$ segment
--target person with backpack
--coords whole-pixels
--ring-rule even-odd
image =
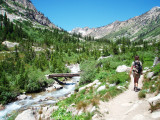
[[[135,56],[135,60],[136,61],[132,62],[131,70],[130,69],[130,74],[129,74],[130,76],[132,71],[134,79],[134,91],[137,92],[138,92],[139,88],[138,90],[138,81],[142,73],[142,69],[143,71],[142,67],[142,63],[143,62],[139,61],[139,56]]]

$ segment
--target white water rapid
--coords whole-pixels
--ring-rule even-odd
[[[73,91],[74,91],[75,87],[75,85],[79,82],[80,78],[81,77],[73,77],[71,80],[71,81],[76,84],[67,85],[63,86],[63,88],[62,89],[51,92],[44,92],[41,94],[36,93],[38,94],[33,98],[29,98],[28,96],[28,98],[24,100],[20,100],[10,103],[7,105],[6,105],[4,110],[0,111],[0,120],[7,120],[7,115],[12,113],[14,111],[23,110],[33,106],[38,106],[42,105],[53,104],[57,102],[59,97],[65,96]],[[71,73],[78,73],[80,71],[79,64],[74,64],[76,65],[67,66],[71,71]],[[49,100],[45,98],[51,98],[49,97],[56,98],[53,100]]]

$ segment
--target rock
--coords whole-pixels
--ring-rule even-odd
[[[45,113],[48,109],[48,107],[43,107],[42,112]]]
[[[109,112],[110,111],[106,108],[104,108],[104,112],[108,114]]]
[[[60,85],[55,83],[56,84],[54,84],[50,87],[46,88],[46,91],[50,92],[64,88]]]
[[[100,85],[101,83],[102,82],[98,82],[97,84],[96,82],[96,85]]]
[[[159,77],[157,76],[155,76],[151,78],[153,80]]]
[[[98,83],[99,81],[100,80],[95,80],[95,81],[87,85],[80,88],[79,87],[79,91],[86,89],[88,87],[94,86],[93,85]]]
[[[94,87],[95,89],[99,87],[98,86],[102,83],[100,82],[98,82],[98,84],[97,82],[95,86],[94,84]]]
[[[101,91],[106,89],[106,86],[104,85],[102,86],[100,86],[97,90],[97,92]]]
[[[114,83],[113,84],[109,84],[109,87],[113,87],[117,85]]]
[[[117,86],[117,89],[122,90],[120,89],[125,89],[125,87],[123,86]]]
[[[148,99],[148,101],[149,103],[154,106],[159,103],[160,103],[160,94],[159,94],[156,96]]]
[[[100,80],[95,80],[95,81],[85,86],[88,87],[94,86],[93,85],[98,83],[99,81]]]
[[[86,86],[82,86],[84,87],[79,88],[79,91],[83,91],[82,90],[86,89]]]
[[[95,120],[98,116],[96,113],[92,118],[92,120]]]
[[[98,61],[102,59],[106,59],[114,56],[112,55],[106,57],[102,56],[98,58]]]
[[[22,100],[27,99],[27,95],[24,94],[22,95],[17,96],[18,101],[19,100]]]
[[[80,109],[78,113],[78,115],[81,115],[82,114],[84,110],[82,109]]]
[[[28,99],[32,99],[32,96],[27,96]]]
[[[56,99],[54,97],[50,96],[51,97],[47,97],[43,100],[46,101]]]
[[[42,113],[46,116],[44,117],[50,117],[51,116],[54,109],[54,107],[52,107],[48,108],[48,110],[44,113]]]
[[[149,72],[147,75],[148,80],[149,79],[153,77],[154,76],[154,72]]]
[[[36,120],[32,110],[30,109],[23,111],[22,113],[17,116],[15,120]]]
[[[152,86],[153,87],[155,87],[154,83]]]
[[[155,57],[153,65],[153,67],[157,65],[159,62],[160,64],[160,58],[159,57]]]
[[[67,97],[71,97],[71,94],[68,94]]]
[[[9,48],[16,47],[14,46],[19,46],[19,43],[13,42],[6,41],[2,42],[2,44],[7,46]]]
[[[136,115],[131,119],[134,120],[145,120],[145,117],[143,115],[139,114],[137,115]]]
[[[121,65],[123,66],[118,66],[116,70],[116,72],[125,72],[129,70],[129,69],[130,68],[125,65]]]
[[[56,90],[62,89],[63,87],[62,86],[58,84],[54,84],[53,86],[54,86]]]
[[[4,107],[1,103],[0,106],[0,110],[4,110],[5,109],[5,105]]]
[[[96,107],[94,105],[93,107],[90,112],[91,112],[91,113],[96,111]]]
[[[151,117],[155,119],[160,118],[160,110],[158,111],[156,111],[151,114]]]
[[[145,67],[144,70],[149,70],[149,67]]]
[[[53,110],[58,110],[59,106],[53,106]]]

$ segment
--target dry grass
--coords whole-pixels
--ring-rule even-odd
[[[107,101],[112,97],[110,93],[108,91],[102,98],[106,101]]]
[[[156,104],[154,107],[151,103],[150,105],[150,109],[148,110],[151,110],[151,113],[156,110],[160,109],[160,103]]]
[[[98,97],[94,97],[94,98],[90,100],[92,105],[95,106],[97,106],[99,103],[100,99]]]
[[[87,105],[87,103],[83,101],[80,101],[76,106],[78,110],[83,109],[81,108],[86,109]]]

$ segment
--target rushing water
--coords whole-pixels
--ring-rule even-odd
[[[65,96],[73,91],[75,89],[76,82],[77,84],[80,78],[81,77],[74,77],[71,79],[74,84],[75,82],[75,84],[67,85],[63,86],[63,88],[62,89],[51,92],[44,92],[35,94],[33,98],[29,98],[29,96],[27,99],[23,100],[16,101],[11,103],[7,105],[6,105],[4,110],[0,111],[0,120],[5,120],[6,116],[14,111],[22,110],[29,107],[34,106],[38,106],[43,105],[52,104],[56,103],[59,97]],[[72,73],[78,73],[80,71],[79,66],[77,63],[76,65],[72,65],[67,67],[71,70]],[[46,99],[47,98],[55,98],[51,100]]]

